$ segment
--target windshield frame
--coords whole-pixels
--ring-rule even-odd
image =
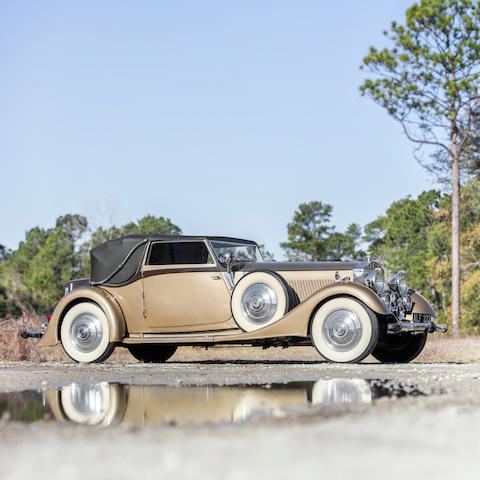
[[[215,244],[228,244],[233,246],[231,247],[255,247],[256,254],[256,258],[251,260],[239,259],[238,257],[234,257],[239,261],[239,265],[244,265],[248,263],[265,263],[265,260],[261,252],[260,248],[256,242],[243,242],[239,241],[223,240],[209,240],[208,242],[211,249],[219,265],[225,268],[226,266],[219,257],[216,249]]]

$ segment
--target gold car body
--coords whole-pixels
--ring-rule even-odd
[[[204,242],[210,253],[208,264],[147,265],[147,261],[152,241],[148,243],[138,268],[132,277],[121,285],[97,284],[83,281],[84,286],[77,288],[72,284],[53,312],[47,329],[38,346],[51,346],[59,343],[59,331],[62,320],[69,308],[82,301],[91,301],[99,305],[106,315],[109,326],[110,341],[121,345],[153,343],[170,343],[178,345],[228,343],[253,343],[258,340],[291,337],[308,340],[310,322],[318,307],[331,298],[342,296],[348,296],[359,300],[380,316],[390,315],[389,309],[373,289],[361,283],[352,281],[356,264],[352,262],[327,262],[311,263],[279,262],[247,264],[234,273],[228,272],[216,256],[207,237],[193,237],[198,241]],[[243,276],[257,270],[274,272],[282,277],[296,295],[297,304],[277,321],[251,332],[246,332],[239,328],[232,315],[230,300],[234,287]],[[404,319],[411,322],[415,313],[437,316],[426,299],[417,293],[412,293],[413,309]],[[188,237],[179,237],[173,242],[189,242]]]

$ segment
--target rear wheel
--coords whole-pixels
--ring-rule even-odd
[[[410,333],[402,333],[394,335],[386,335],[377,345],[371,354],[380,362],[401,363],[407,363],[416,358],[422,351],[425,345],[427,337],[427,333],[412,334]]]
[[[124,416],[127,404],[127,391],[125,386],[104,382],[94,384],[89,384],[85,385],[74,383],[67,386],[61,387],[57,397],[58,401],[59,413],[63,412],[65,419],[78,424],[93,426],[110,426],[115,425],[121,422]]]
[[[175,353],[177,349],[177,345],[161,344],[144,344],[140,345],[131,345],[127,347],[132,356],[133,356],[138,360],[145,363],[162,363],[169,359]]]
[[[110,330],[107,318],[104,312],[97,304],[88,301],[76,304],[66,313],[62,321],[60,329],[60,337],[64,350],[74,361],[86,363],[97,362],[101,362],[107,359],[113,352],[115,347],[115,343],[109,341],[110,334]]]
[[[350,297],[339,297],[328,301],[319,308],[313,318],[311,326],[311,336],[313,344],[322,357],[332,362],[351,363],[359,362],[368,356],[377,344],[379,333],[379,327],[377,317],[371,309],[359,301]]]

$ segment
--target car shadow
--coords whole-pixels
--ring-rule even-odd
[[[207,360],[177,361],[174,360],[166,363],[185,364],[204,364],[208,365],[231,364],[239,364],[243,365],[248,364],[252,364],[259,365],[263,364],[274,365],[286,365],[284,364],[302,365],[329,364],[329,362],[320,360],[318,361],[314,361],[308,360],[304,361],[296,360]]]
[[[384,362],[364,362],[355,364],[343,363],[334,363],[323,360],[313,361],[315,360],[190,360],[178,361],[172,360],[165,363],[180,364],[186,365],[191,364],[218,365],[226,364],[225,365],[237,364],[240,365],[325,365],[349,367],[350,366],[379,366],[388,365],[403,366],[411,365],[420,366],[443,365],[465,365],[470,363],[468,362],[455,362],[451,361],[435,362],[414,362],[406,363]]]

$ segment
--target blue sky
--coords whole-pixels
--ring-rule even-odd
[[[148,214],[168,217],[188,234],[230,235],[253,239],[265,244],[278,258],[282,255],[278,244],[287,238],[286,226],[300,202],[318,200],[334,205],[332,222],[340,231],[353,222],[363,225],[380,216],[393,201],[433,187],[430,179],[412,157],[413,146],[405,139],[398,125],[370,100],[360,97],[358,88],[364,75],[358,68],[370,45],[384,46],[382,31],[394,20],[402,20],[411,1],[242,1],[150,1],[17,2],[0,0],[0,150],[2,203],[0,223],[0,243],[14,249],[31,226],[51,227],[59,215],[76,212],[91,217],[94,224],[113,222],[118,225]]]

